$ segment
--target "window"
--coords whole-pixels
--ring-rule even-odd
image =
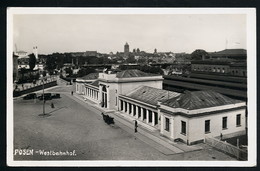
[[[222,120],[222,129],[227,129],[227,117],[223,117]]]
[[[182,121],[181,122],[181,133],[186,135],[186,122]]]
[[[148,122],[151,123],[152,121],[152,111],[148,110]]]
[[[136,113],[136,105],[133,105],[133,114],[135,117]]]
[[[142,117],[141,116],[141,107],[138,106],[138,118]]]
[[[129,114],[133,113],[132,112],[132,104],[129,103]]]
[[[127,112],[127,102],[125,102],[125,112]]]
[[[236,126],[241,126],[241,114],[238,114],[236,117]]]
[[[165,130],[168,131],[169,131],[169,126],[170,128],[169,124],[170,126],[170,122],[169,118],[165,118]]]
[[[205,133],[209,133],[210,131],[210,120],[206,120],[205,123]]]

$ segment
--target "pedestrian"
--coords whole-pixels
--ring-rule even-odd
[[[220,136],[220,140],[222,140],[223,136],[221,132]]]
[[[55,108],[53,102],[51,104],[51,108]]]
[[[73,95],[73,91],[71,91],[71,95]]]
[[[135,134],[137,131],[138,123],[135,119]]]

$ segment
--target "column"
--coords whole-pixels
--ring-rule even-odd
[[[130,114],[130,105],[131,105],[128,101],[127,106],[127,113]]]
[[[134,111],[135,113],[134,109],[135,111],[134,104],[132,104],[131,108],[132,106],[132,111],[131,116],[134,117]]]
[[[155,126],[155,112],[152,111],[152,125]]]
[[[139,110],[138,112],[138,106],[136,104],[136,109],[135,107],[136,113],[135,118],[138,119],[138,114]]]
[[[133,105],[130,103],[129,104],[129,114],[132,116],[133,111],[132,108]]]
[[[143,120],[143,114],[144,116],[143,108],[141,106],[141,120]]]
[[[160,131],[163,135],[164,125],[164,118],[162,114],[161,117],[161,127]]]
[[[127,113],[127,109],[128,109],[126,100],[124,103],[124,112]]]
[[[149,124],[149,118],[150,110],[146,109],[146,123]]]

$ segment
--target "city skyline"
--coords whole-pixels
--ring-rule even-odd
[[[17,46],[17,50],[22,50],[31,53],[34,46],[38,46],[38,54],[44,54],[72,52],[97,51],[101,53],[119,52],[123,52],[125,43],[128,42],[131,52],[138,47],[142,51],[153,53],[155,48],[159,52],[170,52],[179,53],[183,52],[190,53],[197,49],[203,49],[209,52],[219,51],[225,49],[232,49],[241,48],[246,49],[246,15],[240,14],[151,14],[147,15],[141,14],[101,14],[73,14],[17,14],[13,18],[13,47]]]

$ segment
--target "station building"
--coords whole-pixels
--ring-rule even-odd
[[[205,136],[211,136],[230,135],[245,134],[246,128],[246,120],[245,116],[246,110],[246,103],[242,101],[233,99],[211,90],[189,92],[179,93],[162,89],[162,84],[163,80],[162,76],[143,72],[135,69],[133,70],[127,70],[115,73],[111,71],[99,73],[96,81],[89,76],[76,80],[76,93],[82,95],[82,97],[92,101],[102,108],[112,110],[119,111],[122,115],[126,115],[132,119],[142,122],[160,132],[161,135],[173,140],[179,140],[188,144],[192,144],[200,142],[204,140]]]

